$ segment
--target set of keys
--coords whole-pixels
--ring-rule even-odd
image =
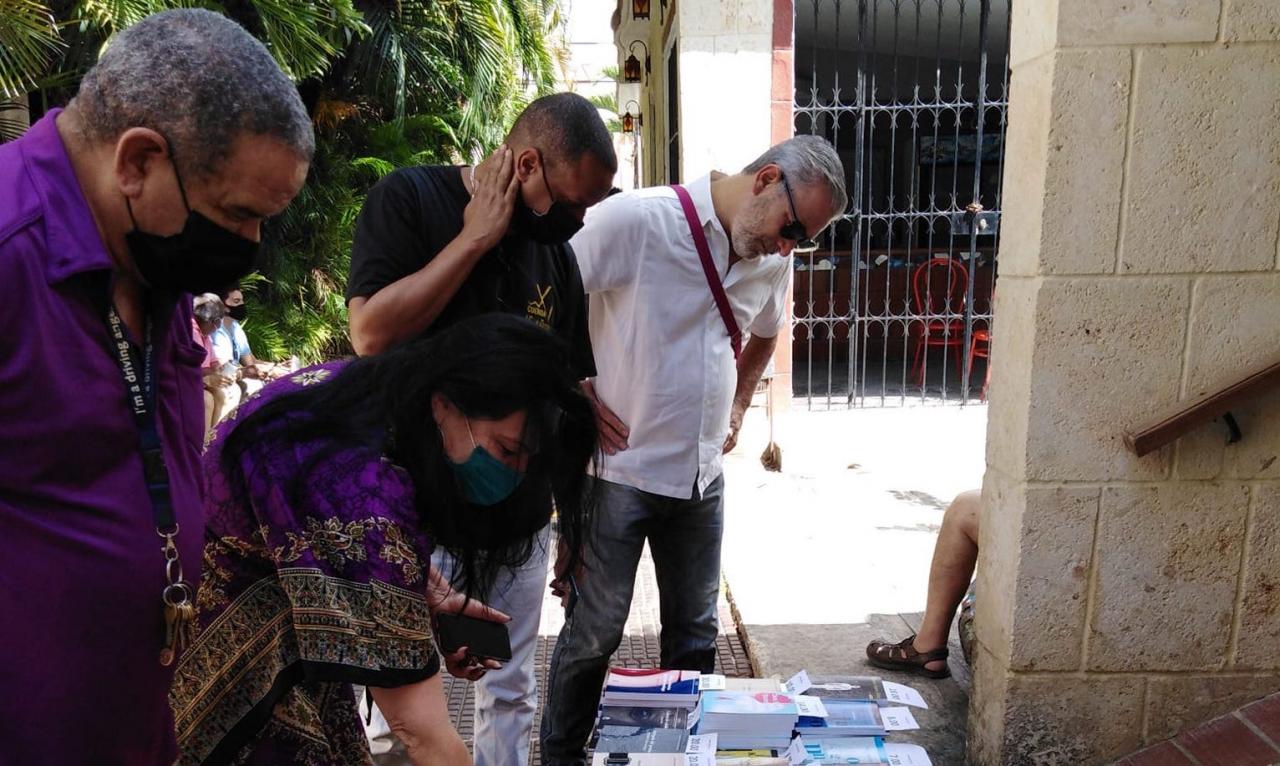
[[[176,525],[173,533],[158,532],[165,541],[163,552],[166,560],[165,569],[168,583],[162,592],[164,615],[164,639],[159,658],[160,664],[166,667],[170,666],[185,648],[189,631],[194,628],[195,610],[192,588],[184,579],[176,545],[174,541],[177,533]]]

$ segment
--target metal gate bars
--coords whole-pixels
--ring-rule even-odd
[[[851,206],[827,232],[818,251],[795,258],[793,377],[796,395],[813,408],[898,405],[916,402],[962,404],[985,395],[984,377],[990,341],[1007,103],[1010,0],[795,0],[795,132],[821,134],[834,143],[844,160]]]

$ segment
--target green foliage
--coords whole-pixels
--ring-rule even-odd
[[[449,126],[434,116],[420,115],[397,121],[356,125],[353,131],[321,138],[306,185],[291,205],[265,232],[262,274],[245,285],[246,301],[252,308],[244,329],[257,356],[268,359],[281,359],[293,354],[308,363],[351,353],[344,296],[354,225],[369,187],[386,174],[399,167],[453,162]]]
[[[64,46],[51,11],[37,0],[0,0],[0,96],[5,100],[15,100],[37,86],[38,80],[45,75]]]
[[[616,95],[612,94],[596,94],[588,97],[588,100],[599,109],[609,113],[611,115],[605,119],[606,126],[609,131],[613,133],[621,133],[622,127],[619,117],[619,112]]]
[[[619,108],[616,91],[608,93],[588,96],[589,101],[598,108],[610,114],[605,120],[607,129],[612,133],[622,133],[622,126],[620,116],[622,112]],[[602,69],[602,74],[605,79],[612,79],[616,81],[618,70],[616,66],[609,66]]]
[[[326,72],[334,59],[341,54],[350,38],[368,32],[360,14],[353,6],[350,0],[329,0],[325,2],[289,0],[252,0],[252,6],[256,14],[261,37],[284,71],[295,80],[321,76]]]

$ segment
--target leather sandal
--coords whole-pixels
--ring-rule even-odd
[[[880,668],[908,672],[935,679],[948,678],[951,674],[949,667],[945,664],[949,654],[948,648],[944,646],[937,649],[921,653],[914,648],[914,634],[900,642],[893,644],[882,641],[874,641],[867,645],[866,653],[870,664]],[[935,670],[925,667],[929,662],[944,661],[943,668]]]

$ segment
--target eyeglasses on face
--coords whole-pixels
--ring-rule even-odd
[[[790,208],[792,220],[781,227],[779,234],[781,238],[791,241],[795,243],[792,252],[797,253],[809,253],[817,250],[819,246],[816,240],[808,237],[803,224],[800,221],[794,201],[794,195],[784,174],[781,178]]]

